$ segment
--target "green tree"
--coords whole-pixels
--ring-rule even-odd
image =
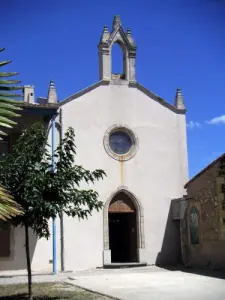
[[[92,172],[81,167],[75,164],[75,157],[76,153],[74,129],[69,128],[59,146],[54,153],[54,157],[56,161],[55,171],[53,174],[52,156],[48,153],[47,136],[42,124],[37,123],[32,126],[23,133],[15,145],[12,153],[7,156],[5,160],[0,163],[0,182],[6,186],[12,193],[15,199],[23,208],[24,214],[15,218],[14,221],[15,226],[22,225],[25,229],[25,243],[27,262],[29,299],[32,299],[32,280],[30,256],[29,245],[29,227],[39,238],[44,237],[48,239],[50,235],[49,224],[49,218],[55,219],[62,211],[69,216],[83,219],[88,217],[94,210],[98,210],[102,208],[103,203],[98,200],[98,193],[92,189],[83,189],[79,188],[80,183],[83,182],[94,184],[97,180],[102,179],[107,174],[102,170],[96,170]]]
[[[19,114],[15,113],[15,111],[22,109],[18,107],[18,101],[12,98],[19,97],[21,96],[17,94],[11,92],[13,91],[22,89],[20,88],[22,87],[14,85],[21,82],[17,80],[12,80],[4,79],[19,74],[14,72],[0,72],[0,136],[8,134],[4,129],[9,129],[17,123],[11,119],[20,116]],[[0,186],[0,219],[5,221],[17,215],[22,213],[21,207],[14,201],[12,195],[2,186]],[[12,62],[8,60],[0,62],[0,68]],[[0,48],[1,53],[5,48]]]

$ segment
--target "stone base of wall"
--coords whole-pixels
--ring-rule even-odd
[[[205,243],[198,248],[199,247],[189,247],[188,252],[188,264],[186,265],[193,267],[201,267],[213,269],[225,269],[225,242],[219,241],[221,242],[209,242]]]
[[[111,251],[109,248],[108,250],[104,250],[103,253],[103,265],[111,264]]]

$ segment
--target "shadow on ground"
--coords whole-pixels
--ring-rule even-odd
[[[35,283],[32,285],[33,295],[33,300],[50,300],[73,299],[78,299],[82,298],[77,296],[82,296],[81,291],[80,293],[73,288],[72,290],[67,290],[72,288],[72,287],[62,283]],[[28,294],[28,288],[27,284],[12,284],[10,285],[1,285],[0,288],[0,300],[17,300],[21,299],[22,300],[29,299]],[[77,298],[74,297],[76,296]]]
[[[0,300],[26,300],[28,299],[28,295],[26,294],[14,294],[16,295],[4,296],[0,296]],[[35,297],[34,295],[33,300],[55,300],[68,299],[72,299],[69,297],[60,297],[62,296],[58,297],[44,296],[37,296]]]
[[[165,266],[160,268],[165,269],[171,271],[180,271],[186,273],[209,277],[221,279],[225,279],[225,270],[214,270],[206,269],[188,268],[183,267],[185,266],[180,265],[178,266]]]

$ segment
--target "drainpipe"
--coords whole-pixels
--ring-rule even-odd
[[[65,267],[64,258],[65,254],[64,247],[64,223],[63,214],[63,210],[61,210],[60,217],[60,234],[61,240],[60,238],[61,246],[61,270],[62,272],[65,271]],[[62,109],[60,109],[59,115],[60,121],[59,119],[60,127],[60,144],[61,144],[63,136],[63,132],[62,115]]]
[[[53,245],[53,274],[55,274],[57,273],[56,260],[56,223],[55,219],[53,219],[52,228],[52,232],[53,242],[52,247]],[[52,153],[52,172],[55,172],[55,159],[54,155],[55,149],[55,121],[56,115],[54,115],[52,119]]]

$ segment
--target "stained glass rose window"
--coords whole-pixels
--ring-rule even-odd
[[[137,152],[139,143],[137,135],[134,133],[132,129],[123,124],[119,124],[109,127],[104,136],[103,143],[105,149],[109,156],[110,156],[116,160],[122,161],[126,161],[131,159],[136,153]]]
[[[128,133],[124,131],[120,130],[115,130],[117,131],[112,132],[109,137],[109,145],[112,151],[117,154],[119,155],[123,155],[127,153],[128,153],[132,146],[132,140]]]

